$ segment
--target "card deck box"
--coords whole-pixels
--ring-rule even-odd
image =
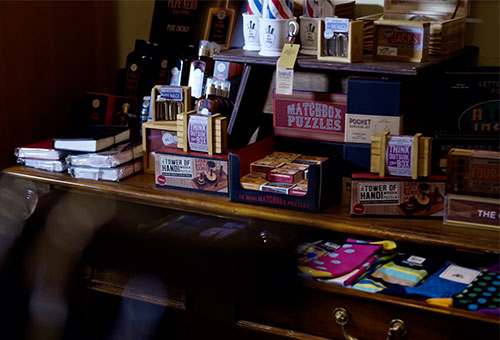
[[[300,150],[300,144],[304,149],[304,144],[296,142],[301,140],[284,139],[277,137],[269,137],[243,149],[237,154],[229,153],[230,183],[230,200],[238,202],[289,209],[316,212],[320,211],[332,204],[340,192],[340,177],[334,164],[339,161],[339,150],[335,148],[328,151],[332,156],[319,155],[317,163],[309,164],[307,187],[306,193],[302,196],[294,195],[291,191],[296,186],[286,189],[280,189],[289,193],[270,192],[259,190],[250,190],[243,187],[239,179],[249,173],[251,163],[266,156],[277,150],[309,153],[318,148],[310,147],[304,150]]]
[[[351,215],[356,216],[366,215],[369,216],[397,216],[411,218],[442,217],[444,208],[445,176],[429,176],[428,178],[420,180],[413,180],[403,177],[397,177],[393,176],[381,177],[371,174],[352,174],[351,187],[351,205],[350,207]]]
[[[446,55],[465,47],[466,18],[470,10],[470,1],[466,0],[458,0],[414,1],[384,0],[384,12],[361,17],[356,19],[364,21],[364,50],[373,51],[374,31],[374,22],[381,19],[388,20],[403,20],[410,21],[421,20],[430,22],[430,33],[429,54],[434,55]]]
[[[282,167],[276,168],[268,172],[267,178],[269,181],[293,184],[297,183],[304,179],[304,170],[298,169],[288,168],[284,166]]]
[[[240,181],[243,188],[253,190],[260,190],[261,186],[262,185],[267,183],[268,182],[265,176],[258,176],[261,175],[266,175],[263,173],[256,173],[250,172],[250,173],[246,175],[241,177]]]
[[[401,61],[420,62],[427,61],[429,53],[430,25],[428,22],[417,22],[402,20],[376,20],[374,26],[373,58],[376,60],[391,61]]]
[[[344,142],[344,130],[347,96],[343,94],[326,93],[320,92],[294,91],[292,95],[274,94],[273,99],[273,123],[276,136],[294,137],[325,141],[338,142]]]

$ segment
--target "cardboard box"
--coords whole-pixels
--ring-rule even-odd
[[[325,141],[340,142],[344,142],[344,128],[347,96],[344,94],[339,94],[316,92],[294,91],[292,95],[284,95],[274,93],[273,104],[273,123],[276,136],[294,137]]]
[[[476,196],[500,197],[500,152],[476,150],[453,149],[448,153],[447,166],[447,172],[446,193],[461,194]]]
[[[401,81],[367,78],[353,77],[349,77],[347,81],[347,113],[354,114],[358,114],[384,116],[401,116],[403,112],[402,104],[403,104],[402,96],[403,94]]]
[[[157,187],[168,188],[175,188],[216,194],[225,195],[229,194],[229,183],[228,179],[229,171],[227,155],[214,155],[210,156],[204,153],[192,152],[185,152],[176,148],[161,148],[155,152],[155,183]]]
[[[336,196],[340,197],[340,176],[336,176],[338,168],[333,165],[339,161],[339,155],[334,154],[325,161],[309,165],[308,174],[307,189],[305,195],[301,196],[293,193],[293,187],[286,189],[288,194],[276,192],[271,192],[245,189],[239,179],[246,175],[249,171],[251,163],[268,155],[277,149],[281,150],[283,143],[276,145],[274,137],[269,137],[239,151],[238,154],[233,153],[229,153],[230,182],[230,200],[233,201],[289,209],[313,212],[318,212],[334,203]],[[337,188],[336,182],[337,178],[339,181]],[[301,188],[302,194],[305,189]]]
[[[399,116],[387,116],[365,115],[350,113],[346,113],[345,120],[345,142],[371,144],[371,138],[373,134],[380,133],[387,131],[394,135],[398,135],[402,134],[402,125],[403,119]]]
[[[352,216],[394,216],[418,218],[437,217],[443,217],[445,184],[445,176],[431,176],[424,180],[412,180],[402,177],[381,177],[371,174],[352,174],[351,187],[351,202],[350,211]]]
[[[470,1],[466,0],[458,0],[414,1],[384,0],[384,12],[361,17],[356,20],[364,21],[364,49],[368,51],[373,51],[374,33],[374,22],[377,20],[427,20],[430,24],[430,32],[429,55],[446,55],[465,47],[465,40],[466,18],[469,14],[470,10]],[[453,13],[456,14],[452,19]]]

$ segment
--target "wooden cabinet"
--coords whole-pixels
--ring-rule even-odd
[[[319,235],[336,237],[346,235],[394,240],[402,247],[430,250],[442,258],[475,261],[499,259],[500,239],[497,232],[445,226],[439,220],[424,220],[352,218],[340,207],[334,206],[321,213],[310,213],[255,206],[231,202],[224,197],[154,187],[153,174],[139,174],[117,183],[75,179],[66,174],[44,172],[18,166],[4,170],[4,175],[45,183],[60,191],[117,199],[128,204],[138,205],[136,218],[141,218],[141,205],[164,209],[166,213],[192,213],[245,222],[248,227],[237,245],[218,247],[225,260],[230,260],[230,264],[219,267],[219,260],[208,262],[187,274],[167,264],[176,257],[169,256],[167,251],[156,251],[142,262],[138,256],[135,266],[128,262],[128,270],[136,270],[148,267],[156,273],[169,272],[164,278],[171,284],[169,298],[163,298],[153,291],[128,290],[107,283],[106,274],[87,282],[87,288],[95,292],[120,296],[161,306],[176,313],[170,320],[179,319],[169,326],[180,339],[188,339],[205,334],[215,334],[221,338],[258,339],[344,339],[344,332],[358,339],[386,339],[392,320],[403,320],[407,332],[405,336],[394,335],[391,339],[456,339],[497,338],[500,323],[497,317],[463,310],[429,305],[424,302],[401,297],[361,292],[351,289],[298,279],[295,272],[294,246],[306,237]],[[143,252],[132,252],[134,241],[122,242],[123,237],[113,237],[103,244],[112,254],[114,249],[126,247],[132,257]],[[333,315],[335,308],[343,308],[349,317],[343,330]],[[198,333],[185,332],[188,324],[198,324]],[[223,271],[218,273],[210,270],[212,264]],[[160,243],[157,239],[156,246],[145,246],[150,249],[158,249]],[[192,249],[185,245],[176,254]]]

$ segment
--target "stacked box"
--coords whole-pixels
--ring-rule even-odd
[[[347,111],[345,117],[345,133],[344,160],[356,167],[360,167],[367,170],[370,168],[370,150],[371,136],[376,133],[381,133],[388,131],[392,134],[400,135],[403,129],[402,104],[402,82],[368,78],[350,77],[347,82]]]

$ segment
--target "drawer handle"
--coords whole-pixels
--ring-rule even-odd
[[[358,339],[348,334],[346,329],[346,325],[349,323],[350,319],[349,312],[348,314],[347,310],[341,307],[336,307],[333,312],[333,316],[337,324],[341,325],[343,334],[345,339],[348,340],[358,340]]]
[[[398,319],[394,319],[390,322],[389,329],[387,335],[387,340],[392,340],[393,336],[402,337],[406,336],[407,332],[407,328],[406,323],[402,320]]]

